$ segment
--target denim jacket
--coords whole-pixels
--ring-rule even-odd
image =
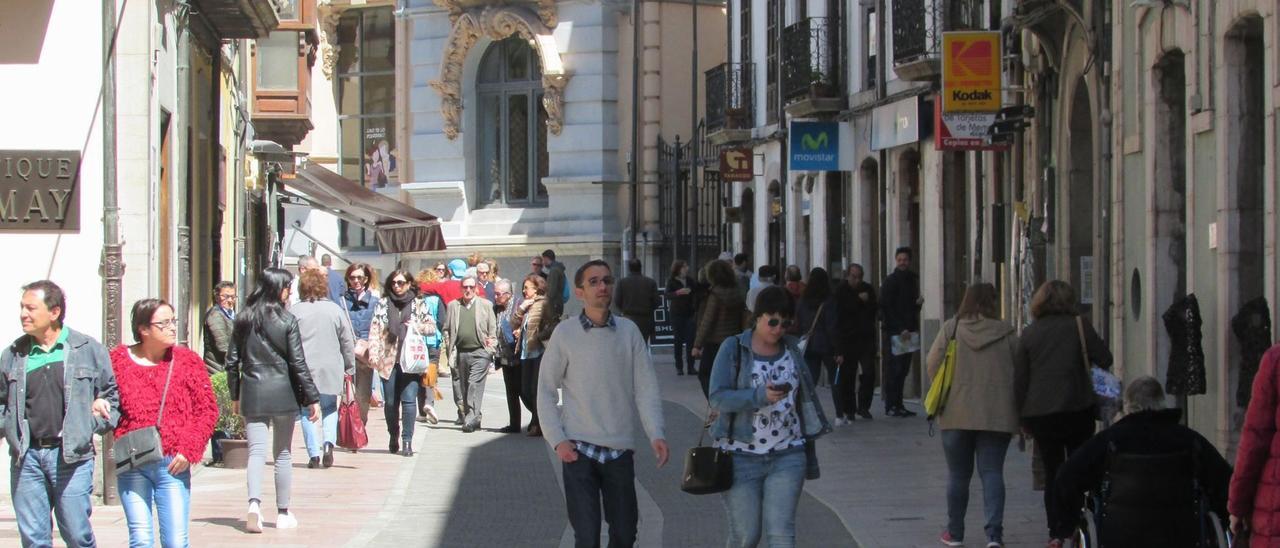
[[[756,410],[767,405],[765,386],[750,388],[753,360],[751,346],[752,328],[740,334],[725,340],[720,347],[712,369],[709,386],[709,399],[711,407],[719,411],[719,415],[709,431],[713,439],[726,438],[732,433],[734,439],[751,439],[753,431],[752,416]],[[831,431],[831,427],[816,396],[811,374],[802,355],[796,346],[797,338],[784,336],[783,343],[797,369],[798,386],[796,396],[802,432],[806,440],[812,440]],[[736,381],[734,377],[734,369],[741,363]]]
[[[111,433],[119,419],[119,396],[115,378],[108,353],[100,343],[88,336],[63,326],[70,331],[66,343],[64,363],[64,383],[65,412],[62,434],[62,457],[68,465],[94,458],[93,435]],[[30,438],[26,416],[26,360],[33,343],[30,336],[24,335],[0,352],[0,430],[8,444],[12,458],[20,458],[29,447]],[[91,410],[94,399],[103,399],[111,404],[110,420],[105,420],[94,415]]]

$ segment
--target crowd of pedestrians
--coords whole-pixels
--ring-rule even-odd
[[[498,262],[476,255],[431,265],[417,274],[396,268],[379,281],[373,267],[359,262],[336,274],[329,261],[304,258],[297,276],[283,269],[265,268],[239,309],[234,284],[216,284],[213,305],[204,315],[204,357],[178,344],[174,307],[157,298],[134,302],[129,325],[135,343],[110,350],[64,324],[67,306],[63,289],[46,279],[23,287],[20,318],[24,334],[0,354],[0,419],[13,461],[11,489],[23,546],[51,546],[53,516],[67,546],[95,546],[90,523],[95,434],[110,435],[135,451],[112,453],[132,546],[188,546],[192,466],[202,461],[220,414],[209,376],[225,373],[230,412],[243,417],[248,444],[245,531],[263,530],[262,485],[269,443],[274,466],[276,528],[298,528],[300,519],[290,510],[293,424],[300,420],[310,468],[331,468],[339,448],[339,400],[353,392],[366,426],[369,406],[382,406],[391,452],[412,458],[415,422],[439,423],[437,379],[451,378],[456,424],[467,434],[481,429],[485,381],[497,370],[503,375],[508,418],[498,432],[543,437],[561,461],[566,506],[577,546],[598,546],[602,520],[609,524],[609,546],[633,546],[638,533],[633,432],[640,426],[660,467],[669,460],[659,382],[651,360],[656,311],[665,303],[673,334],[677,374],[696,374],[706,399],[712,447],[733,459],[732,477],[720,495],[728,517],[727,546],[795,546],[797,507],[806,482],[821,478],[815,443],[834,428],[870,418],[879,356],[885,416],[915,416],[903,405],[902,386],[919,344],[921,296],[910,249],[900,248],[878,294],[856,263],[835,280],[821,267],[802,278],[793,264],[779,286],[774,265],[752,270],[745,255],[719,257],[692,273],[686,262],[676,260],[662,289],[633,258],[620,280],[608,262],[590,259],[569,274],[551,249],[530,260],[530,272],[516,283],[499,276]],[[1267,471],[1277,468],[1280,346],[1266,353],[1255,380],[1235,471],[1204,437],[1180,424],[1180,410],[1165,408],[1163,387],[1151,376],[1129,380],[1116,424],[1095,433],[1100,418],[1090,368],[1111,369],[1113,359],[1102,336],[1081,316],[1074,288],[1056,279],[1039,287],[1030,304],[1032,323],[1020,330],[1000,317],[998,293],[992,284],[972,283],[923,356],[924,375],[946,380],[946,402],[931,413],[948,471],[942,545],[964,546],[969,487],[975,469],[983,486],[986,547],[1003,547],[1006,454],[1014,439],[1031,439],[1043,464],[1045,523],[1050,548],[1067,545],[1086,510],[1107,504],[1098,532],[1105,545],[1187,545],[1192,526],[1168,520],[1184,478],[1238,535],[1250,531],[1255,546],[1280,546],[1280,485]],[[1185,456],[1194,464],[1155,481],[1116,481],[1118,455]],[[572,294],[582,305],[576,317],[563,313]],[[827,387],[831,393],[831,421],[819,396]],[[520,405],[533,416],[522,429]],[[1161,485],[1163,497],[1141,489]]]

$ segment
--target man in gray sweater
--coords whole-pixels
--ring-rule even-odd
[[[656,376],[640,331],[632,321],[612,315],[609,310],[615,279],[607,262],[593,259],[578,269],[573,280],[575,295],[585,304],[577,320],[562,321],[554,330],[543,355],[537,393],[539,408],[545,410],[540,417],[543,434],[562,462],[567,512],[579,547],[599,546],[602,497],[609,530],[609,547],[634,546],[637,538],[638,507],[634,485],[633,435],[637,414],[649,440],[660,468],[667,462],[669,450],[665,440],[661,400]],[[557,409],[557,390],[563,390],[563,405]]]

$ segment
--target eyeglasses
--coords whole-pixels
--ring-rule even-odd
[[[409,282],[405,280],[394,280],[393,282],[392,280],[392,285],[399,286],[405,285],[409,285],[410,282]]]
[[[495,293],[495,296],[510,296],[512,293],[509,291],[500,291]]]
[[[347,277],[347,279],[353,281],[363,281],[368,279],[367,276],[361,275],[352,275]]]
[[[444,267],[438,267],[434,269],[434,270],[441,273],[446,272],[446,268]]]
[[[787,319],[781,320],[777,318],[769,319],[767,323],[768,327],[775,328],[780,325],[785,329],[789,328],[793,325],[793,321],[791,319]]]
[[[474,291],[477,287],[474,285],[463,285],[462,287],[463,291],[470,290]]]
[[[149,325],[155,328],[162,329],[167,329],[176,327],[177,323],[176,319],[171,319],[158,322],[151,322]]]
[[[602,285],[609,286],[613,286],[617,280],[612,276],[606,276],[602,278],[596,278],[594,277],[587,280],[587,284],[591,287],[598,287]]]

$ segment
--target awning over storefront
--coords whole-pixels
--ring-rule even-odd
[[[316,164],[309,163],[297,171],[296,178],[283,181],[284,193],[310,204],[313,208],[323,210],[346,220],[373,230],[381,253],[398,253],[443,250],[446,246],[437,217],[374,191]]]

